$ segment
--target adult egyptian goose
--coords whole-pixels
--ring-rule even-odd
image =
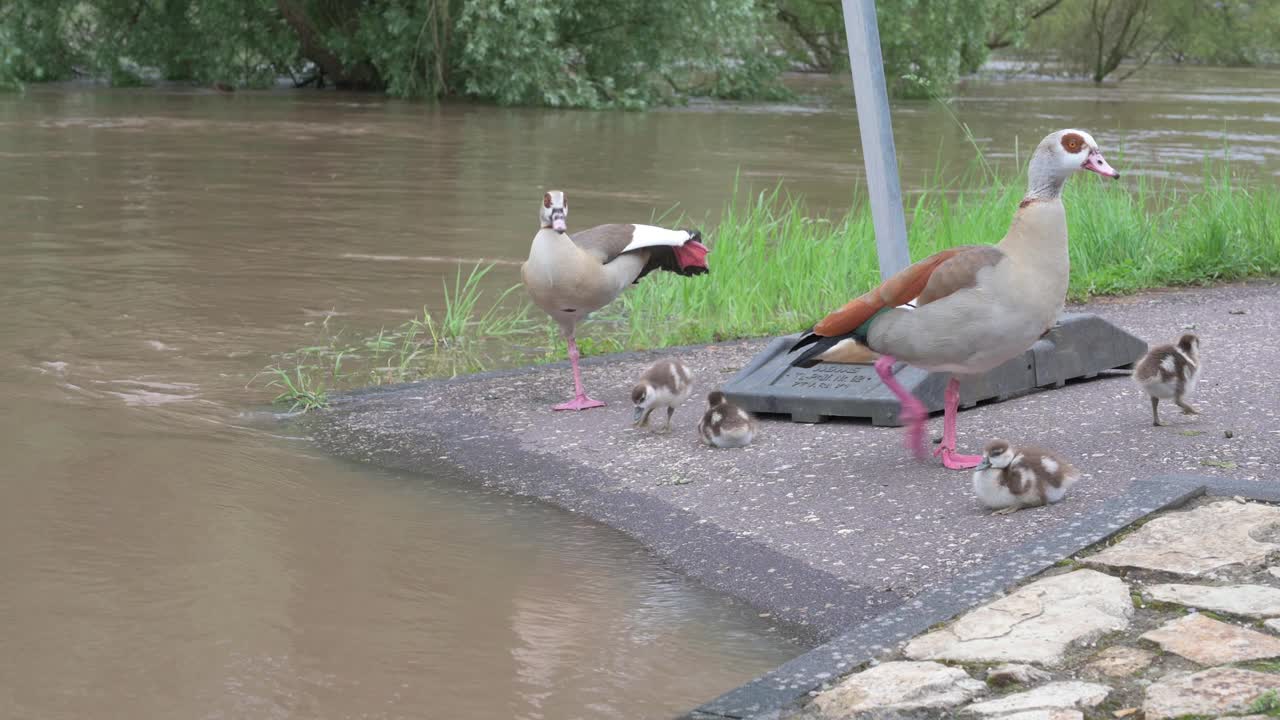
[[[900,361],[931,371],[953,373],[945,391],[943,440],[936,453],[951,470],[975,468],[981,457],[956,454],[956,417],[959,400],[959,377],[985,373],[1025,351],[1052,326],[1064,306],[1069,277],[1067,223],[1060,192],[1070,175],[1085,169],[1113,179],[1120,176],[1104,159],[1091,135],[1081,130],[1065,129],[1050,134],[1040,142],[1029,160],[1029,189],[1015,213],[1009,231],[997,245],[957,246],[920,260],[821,320],[793,346],[792,351],[806,348],[791,364],[806,367],[823,360],[823,354],[850,338],[880,354],[874,370],[900,402],[900,418],[907,426],[907,446],[923,458],[926,411],[923,405],[895,380],[893,367]]]
[[[590,313],[610,303],[628,286],[655,270],[664,270],[687,276],[708,273],[707,252],[697,231],[671,230],[647,225],[610,224],[594,227],[571,235],[566,231],[567,205],[563,191],[546,192],[540,210],[540,229],[534,238],[528,259],[521,268],[523,282],[533,301],[558,323],[566,339],[574,377],[575,395],[573,400],[553,406],[553,410],[579,410],[603,406],[601,402],[588,397],[582,384],[578,361],[579,353],[574,336],[576,325]]]

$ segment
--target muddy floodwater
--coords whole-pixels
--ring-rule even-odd
[[[781,106],[707,104],[647,113],[591,113],[407,103],[340,93],[33,87],[24,95],[0,95],[0,565],[0,715],[18,718],[639,718],[672,716],[801,652],[807,643],[759,612],[683,579],[622,534],[534,502],[488,492],[443,469],[436,477],[395,475],[327,458],[273,412],[258,372],[279,352],[308,344],[324,319],[363,331],[398,323],[440,300],[440,283],[464,257],[502,260],[491,280],[509,286],[532,238],[537,201],[546,187],[567,191],[576,227],[610,221],[643,221],[674,206],[696,218],[718,215],[735,182],[766,189],[780,181],[821,210],[847,207],[862,175],[853,110],[839,82],[805,82],[805,100]],[[1004,168],[1048,131],[1069,125],[1090,130],[1123,174],[1194,181],[1208,156],[1270,183],[1280,177],[1280,71],[1162,68],[1113,88],[1039,79],[967,83],[951,106],[995,164]],[[964,133],[936,102],[896,104],[895,127],[908,192],[936,171],[958,176],[975,155]]]

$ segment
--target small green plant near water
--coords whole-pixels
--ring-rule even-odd
[[[328,403],[327,393],[322,385],[317,385],[310,368],[298,364],[291,373],[286,369],[277,367],[267,370],[272,379],[266,385],[282,390],[272,401],[277,404],[291,403],[290,412],[299,410],[308,411],[325,407]]]
[[[503,312],[504,302],[520,285],[512,285],[503,291],[484,313],[479,313],[480,301],[484,293],[481,282],[494,268],[493,264],[482,266],[478,263],[464,279],[461,266],[458,267],[453,288],[444,283],[444,314],[436,320],[425,307],[422,320],[410,321],[416,326],[426,331],[435,345],[462,341],[470,337],[502,337],[517,333],[525,329],[529,323],[527,304],[523,304],[514,312]]]
[[[1280,717],[1280,694],[1275,690],[1268,690],[1252,702],[1249,706],[1247,712],[1251,714],[1261,714],[1272,717]]]
[[[437,315],[424,306],[423,313],[392,329],[383,328],[373,335],[351,337],[345,329],[333,330],[330,315],[320,325],[321,336],[316,343],[278,356],[258,375],[269,378],[266,386],[281,389],[274,402],[291,404],[291,410],[309,411],[327,406],[327,388],[348,388],[475,372],[504,360],[493,357],[491,340],[529,334],[534,327],[526,301],[513,305],[510,296],[519,286],[513,285],[500,292],[490,302],[483,282],[494,266],[477,264],[465,276],[460,265],[452,284],[443,283],[443,311]]]

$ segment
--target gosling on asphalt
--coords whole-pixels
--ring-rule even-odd
[[[757,433],[757,423],[750,413],[727,400],[723,392],[715,391],[708,395],[708,406],[698,427],[700,438],[709,446],[721,448],[735,448],[744,447],[751,443]]]
[[[665,359],[656,362],[644,371],[630,393],[634,408],[633,423],[636,427],[648,427],[651,414],[657,409],[666,409],[665,424],[659,432],[670,432],[671,420],[676,408],[685,402],[692,392],[693,384],[692,375],[685,364],[675,359]]]
[[[1135,383],[1150,397],[1153,426],[1168,425],[1160,419],[1158,407],[1161,399],[1171,400],[1182,409],[1182,414],[1197,415],[1199,410],[1187,402],[1187,398],[1195,392],[1203,366],[1199,354],[1199,338],[1194,334],[1188,333],[1182,335],[1176,344],[1158,346],[1151,349],[1136,365],[1132,376]]]
[[[1052,451],[1032,446],[1014,447],[1002,439],[993,439],[985,446],[982,458],[972,475],[974,493],[983,505],[999,514],[1007,514],[1022,508],[1040,506],[1058,502],[1065,497],[1067,490],[1079,480],[1079,473],[1068,461]]]

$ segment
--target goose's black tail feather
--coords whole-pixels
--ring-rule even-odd
[[[809,368],[821,362],[818,357],[836,345],[848,339],[853,339],[863,343],[865,338],[860,339],[856,333],[848,333],[837,336],[827,337],[818,335],[810,330],[803,335],[787,352],[792,353],[802,348],[808,348],[791,362],[790,365],[805,368]]]

